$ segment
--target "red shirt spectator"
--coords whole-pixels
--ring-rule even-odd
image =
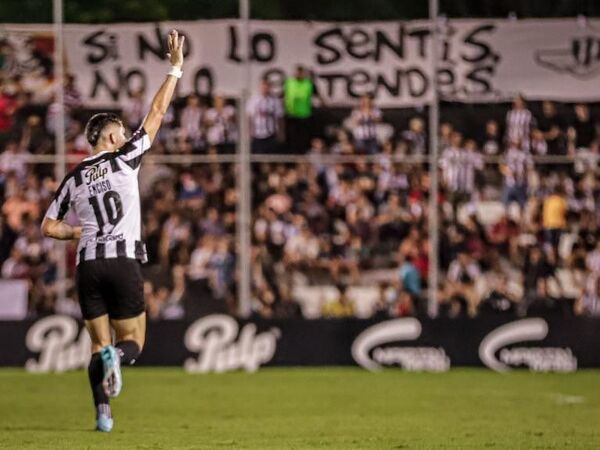
[[[16,104],[15,100],[4,92],[0,96],[0,133],[7,133],[11,131],[13,124],[13,116],[15,112],[16,108]]]

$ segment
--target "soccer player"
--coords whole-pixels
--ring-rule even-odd
[[[82,161],[62,182],[43,220],[42,229],[45,236],[61,240],[79,239],[76,277],[79,300],[84,320],[92,342],[92,353],[88,371],[96,412],[96,430],[108,432],[114,427],[108,398],[118,396],[122,387],[121,364],[133,364],[144,346],[146,324],[142,277],[140,264],[146,261],[145,247],[141,240],[141,224],[138,173],[142,157],[149,148],[157,133],[172,98],[176,84],[182,73],[184,37],[173,30],[168,36],[168,56],[171,67],[165,80],[154,97],[150,109],[141,126],[128,141],[122,121],[117,115],[104,113],[94,115],[86,125],[86,137],[93,149],[93,154]],[[70,207],[74,208],[81,226],[74,227],[62,221]],[[114,347],[111,338],[111,326],[116,336]]]

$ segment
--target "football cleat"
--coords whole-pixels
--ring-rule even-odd
[[[101,351],[101,357],[103,364],[104,372],[104,376],[102,384],[105,392],[108,396],[113,398],[118,396],[122,388],[122,378],[120,364],[120,356],[115,347],[111,345],[103,347]]]
[[[96,431],[103,432],[109,432],[112,430],[113,426],[114,423],[112,418],[102,414],[103,415],[99,415],[96,421]]]

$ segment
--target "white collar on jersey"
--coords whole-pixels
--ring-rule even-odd
[[[85,161],[86,161],[94,159],[108,152],[107,150],[103,151],[102,151],[95,154],[87,157],[82,160]]]

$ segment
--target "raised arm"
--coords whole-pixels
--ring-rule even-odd
[[[143,122],[143,126],[151,141],[153,141],[160,127],[163,118],[166,113],[173,96],[177,82],[182,73],[181,68],[183,64],[183,46],[185,38],[184,36],[179,37],[177,30],[172,30],[168,36],[168,55],[171,67],[166,79],[161,86],[152,101],[149,112]]]

